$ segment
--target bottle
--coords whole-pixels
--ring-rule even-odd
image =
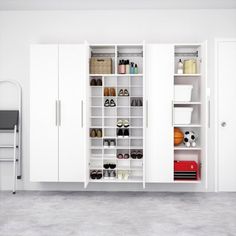
[[[130,67],[129,60],[127,60],[126,63],[126,74],[129,74],[130,72]]]
[[[177,66],[177,73],[179,74],[183,74],[183,64],[181,60],[180,58]]]
[[[124,60],[120,60],[119,63],[118,70],[119,74],[125,74],[125,64]]]
[[[131,62],[130,70],[130,74],[134,74],[134,64],[135,63]]]
[[[134,69],[134,74],[138,74],[138,67],[136,63]]]

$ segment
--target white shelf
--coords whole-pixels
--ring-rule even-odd
[[[174,180],[175,185],[176,183],[179,184],[200,184],[201,182],[201,180]]]
[[[192,127],[202,127],[202,125],[200,124],[191,124],[187,125],[181,124],[174,124],[174,127],[187,127],[185,128]]]
[[[142,74],[90,74],[88,75],[92,77],[94,76],[99,77],[99,76],[102,77],[141,77],[144,75]]]
[[[184,102],[178,101],[174,101],[174,105],[200,105],[203,103],[199,102]]]
[[[175,77],[199,77],[202,75],[200,74],[174,74]]]
[[[196,150],[202,150],[202,148],[200,147],[189,147],[181,146],[177,147],[179,146],[174,146],[174,150],[176,151],[177,150],[189,151]]]

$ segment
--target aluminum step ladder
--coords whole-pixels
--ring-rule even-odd
[[[0,156],[0,162],[8,162],[12,163],[13,167],[12,172],[12,179],[13,183],[12,188],[12,193],[15,194],[16,192],[16,185],[17,179],[21,179],[21,125],[21,88],[19,84],[17,82],[13,81],[4,80],[0,80],[0,88],[3,83],[9,83],[14,86],[16,86],[18,95],[17,94],[18,100],[17,109],[15,110],[0,110],[0,133],[3,134],[11,134],[12,138],[12,143],[10,144],[3,144],[5,145],[0,144],[0,149],[12,149],[13,151],[12,156],[10,157],[4,157]]]

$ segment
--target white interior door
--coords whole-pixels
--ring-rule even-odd
[[[219,111],[218,113],[219,117],[218,122],[218,139],[219,143],[218,148],[218,187],[219,191],[236,191],[236,148],[234,135],[236,132],[236,111],[235,113],[236,102],[236,40],[234,41],[226,41],[218,42],[217,52],[218,58],[217,62],[218,80],[219,101],[218,106]]]
[[[85,140],[84,115],[85,105],[84,103],[86,75],[86,61],[85,45],[59,45],[59,89],[60,111],[59,142],[59,181],[76,182],[85,182]]]
[[[58,127],[56,124],[56,102],[58,98],[58,45],[31,45],[30,72],[30,181],[58,181]]]
[[[146,91],[148,115],[147,119],[146,140],[146,182],[173,182],[173,171],[174,159],[173,142],[172,109],[174,78],[174,45],[158,44],[149,44],[146,48]]]

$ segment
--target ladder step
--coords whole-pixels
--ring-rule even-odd
[[[0,158],[0,162],[13,162],[14,160],[13,158]],[[17,159],[16,159],[17,162],[19,160]]]
[[[14,146],[12,145],[0,145],[0,148],[14,148]],[[18,148],[18,145],[15,147]]]

